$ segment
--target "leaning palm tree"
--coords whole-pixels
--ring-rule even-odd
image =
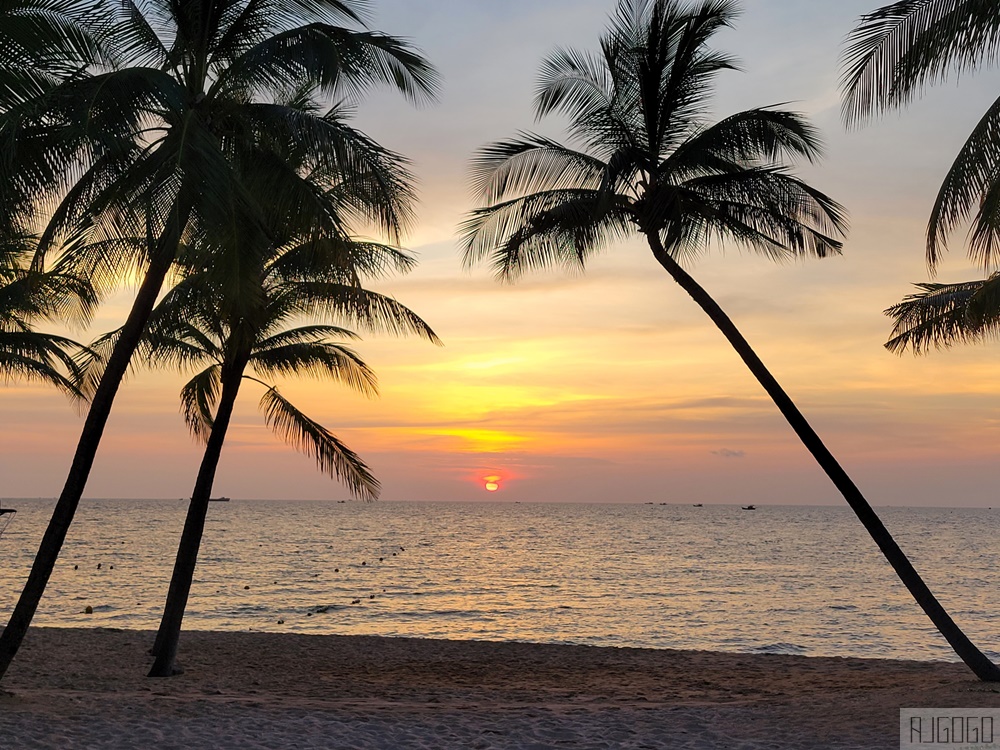
[[[278,248],[254,274],[259,283],[251,300],[233,305],[216,270],[197,271],[175,286],[153,312],[148,332],[141,346],[145,362],[153,366],[168,364],[203,367],[181,390],[182,411],[189,428],[206,446],[188,510],[163,615],[153,651],[156,659],[149,676],[174,675],[181,625],[192,582],[214,480],[236,398],[243,383],[249,381],[266,388],[259,405],[269,426],[285,441],[314,458],[320,470],[342,481],[356,497],[371,501],[378,496],[379,483],[358,456],[320,424],[289,402],[271,382],[274,377],[299,374],[331,378],[370,396],[376,393],[376,376],[340,339],[356,339],[354,332],[325,322],[289,328],[290,323],[304,318],[349,317],[372,330],[416,334],[437,343],[437,336],[419,317],[393,299],[364,289],[358,282],[360,275],[378,275],[390,268],[406,271],[414,264],[411,257],[393,247],[341,237],[325,237]]]
[[[530,133],[484,147],[474,159],[474,184],[485,207],[475,210],[462,226],[466,263],[488,260],[502,280],[512,280],[528,269],[556,264],[579,267],[604,246],[638,233],[645,240],[656,262],[689,294],[722,332],[862,522],[909,591],[963,659],[984,679],[1000,679],[1000,671],[972,644],[930,592],[864,497],[719,305],[681,265],[714,240],[729,240],[774,260],[839,253],[846,222],[840,205],[791,174],[787,164],[793,158],[817,159],[820,149],[815,131],[798,115],[772,106],[740,112],[712,124],[706,121],[708,97],[716,73],[736,67],[733,59],[707,46],[714,33],[733,24],[738,5],[730,0],[705,0],[689,7],[675,0],[621,0],[597,55],[562,49],[544,62],[535,102],[538,117],[558,112],[568,118],[570,134],[578,148]]]
[[[68,475],[25,586],[0,640],[0,679],[5,674],[20,645],[44,591],[83,492],[116,393],[182,242],[197,230],[210,239],[205,245],[219,252],[212,262],[233,269],[245,258],[262,257],[273,242],[271,218],[280,213],[286,223],[304,231],[322,221],[297,169],[305,153],[314,164],[337,164],[341,172],[377,175],[385,154],[377,144],[335,118],[323,118],[319,104],[330,97],[356,100],[374,85],[388,84],[415,101],[432,94],[437,76],[420,55],[400,40],[363,28],[358,3],[351,0],[148,0],[142,3],[97,0],[83,21],[100,43],[102,60],[41,95],[38,101],[0,117],[0,143],[13,138],[17,146],[9,173],[19,195],[31,195],[39,210],[57,201],[40,243],[39,261],[68,235],[83,233],[76,264],[97,284],[111,284],[126,275],[139,279],[135,301],[103,369]],[[368,179],[365,198],[350,207],[395,237],[408,218],[410,193],[407,185]],[[269,205],[262,206],[249,182],[271,185]],[[53,186],[52,173],[64,176]]]

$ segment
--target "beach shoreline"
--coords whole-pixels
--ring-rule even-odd
[[[246,632],[184,632],[179,657],[185,674],[163,679],[146,678],[153,632],[108,629],[33,628],[0,690],[0,737],[16,748],[393,748],[886,748],[898,747],[899,707],[999,707],[1000,687],[979,682],[963,665],[951,663],[703,652],[499,642]]]

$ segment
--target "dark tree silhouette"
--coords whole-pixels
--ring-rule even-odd
[[[356,333],[322,321],[290,328],[289,324],[307,318],[315,320],[347,318],[371,331],[418,335],[438,343],[436,335],[417,315],[390,297],[365,290],[359,283],[363,277],[381,276],[389,268],[405,272],[413,266],[412,258],[393,247],[334,235],[276,248],[258,269],[241,268],[259,280],[251,300],[237,301],[228,298],[218,268],[202,272],[200,261],[154,310],[140,350],[146,364],[201,368],[181,390],[182,411],[192,433],[207,444],[190,502],[161,623],[153,650],[156,659],[149,676],[169,676],[176,673],[175,663],[182,621],[192,583],[216,471],[234,407],[242,382],[251,381],[266,388],[260,406],[270,427],[286,442],[314,458],[319,469],[343,482],[356,497],[370,501],[378,496],[379,483],[360,458],[328,430],[288,401],[269,380],[288,375],[307,375],[334,379],[370,396],[376,394],[376,376],[342,341],[356,338]],[[106,336],[103,345],[113,341],[118,333]],[[330,206],[334,218],[339,201]]]
[[[527,269],[558,264],[582,267],[590,256],[611,242],[639,234],[645,240],[656,262],[687,292],[722,332],[845,499],[907,588],[957,653],[983,679],[1000,680],[1000,672],[954,623],[909,562],[876,513],[724,311],[678,262],[704,249],[712,239],[728,240],[773,259],[828,255],[839,252],[846,221],[840,205],[794,176],[787,167],[793,158],[817,159],[819,155],[818,137],[801,116],[772,106],[740,112],[710,125],[705,119],[715,74],[735,67],[734,59],[708,47],[713,34],[732,24],[739,8],[732,0],[706,0],[688,6],[674,0],[621,0],[597,54],[561,49],[543,63],[535,104],[537,115],[562,114],[579,150],[531,133],[487,146],[475,158],[473,172],[478,195],[486,206],[473,212],[463,226],[466,263],[489,260],[502,280],[512,280]]]
[[[40,243],[39,264],[48,250],[70,235],[81,239],[72,245],[69,265],[97,284],[114,282],[128,271],[142,275],[134,303],[97,384],[73,461],[25,586],[0,640],[0,679],[5,674],[27,632],[78,506],[119,386],[182,242],[196,232],[205,238],[204,247],[216,250],[211,263],[232,269],[261,256],[274,244],[252,185],[270,184],[268,215],[282,214],[288,224],[303,232],[316,224],[315,206],[298,170],[304,153],[316,164],[338,164],[342,173],[363,172],[386,156],[378,145],[335,118],[322,117],[320,103],[331,98],[355,100],[374,85],[387,84],[415,101],[432,94],[437,76],[423,58],[402,41],[363,28],[359,2],[351,0],[150,0],[141,4],[97,0],[77,22],[98,41],[99,57],[43,94],[29,107],[13,107],[0,118],[0,145],[14,141],[18,147],[3,175],[17,181],[13,194],[32,196],[35,206],[59,198]],[[408,186],[368,182],[369,200],[352,208],[394,237],[409,216]],[[235,274],[231,284],[247,283],[244,275]]]

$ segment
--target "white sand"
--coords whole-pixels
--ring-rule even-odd
[[[715,748],[719,749],[898,748],[898,708],[905,706],[1000,707],[1000,686],[980,683],[960,664],[496,643],[281,634],[185,632],[180,651],[185,674],[167,679],[146,679],[152,633],[101,629],[33,629],[0,690],[0,746],[6,750],[148,748],[384,748],[388,750],[462,748]]]

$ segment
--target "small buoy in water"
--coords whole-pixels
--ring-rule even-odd
[[[405,551],[405,548],[401,546],[400,547],[400,551]]]
[[[352,604],[360,604],[360,599],[354,599],[353,601],[352,599]]]
[[[250,586],[249,585],[245,585],[244,588],[244,590],[249,590],[250,588]]]
[[[311,618],[312,614],[311,612],[307,612],[306,616]]]
[[[360,564],[363,566],[366,566],[366,561],[364,561]]]
[[[398,553],[394,552],[393,551],[392,556],[396,556],[397,554]]]
[[[286,622],[282,619],[278,619],[280,620],[277,620],[277,624],[279,624],[280,625],[285,623]]]
[[[334,571],[335,573],[339,573],[339,568],[335,568]]]
[[[369,597],[370,600],[374,600],[375,598],[375,594],[371,594]]]
[[[114,569],[114,565],[110,565],[109,568],[113,570]]]
[[[97,569],[101,569],[102,565],[103,564],[99,563],[98,562]]]
[[[73,568],[74,570],[78,570],[78,565],[74,565]]]
[[[88,614],[93,614],[93,607],[89,605],[88,604],[85,608],[84,613],[90,615]]]

